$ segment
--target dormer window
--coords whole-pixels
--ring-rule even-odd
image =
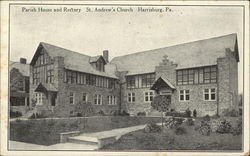
[[[103,66],[107,63],[106,62],[102,56],[94,56],[96,57],[91,57],[90,60],[90,64],[97,70],[103,72],[105,71],[105,67]]]

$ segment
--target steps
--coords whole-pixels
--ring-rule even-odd
[[[98,142],[99,144],[98,138],[94,137],[84,136],[75,136],[73,137],[69,137],[68,140],[69,143],[83,144],[88,145],[92,145],[98,147]]]

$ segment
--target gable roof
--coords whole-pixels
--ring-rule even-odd
[[[159,88],[158,87],[168,86],[168,87],[172,89],[177,89],[175,87],[168,79],[161,76],[161,77],[158,78],[154,83],[151,88],[153,90],[158,90]]]
[[[164,56],[167,55],[169,60],[178,65],[176,69],[190,68],[195,67],[205,66],[212,65],[217,65],[217,58],[225,56],[225,49],[229,47],[232,51],[236,51],[236,58],[238,62],[237,34],[233,34],[227,35],[198,41],[196,41],[158,49],[150,50],[122,56],[119,56],[112,59],[111,62],[117,65],[118,71],[128,71],[127,75],[131,75],[147,73],[154,72],[155,70],[155,66],[158,66],[160,62],[162,62]]]
[[[96,56],[90,57],[90,63],[92,63],[96,62],[100,59],[102,59],[106,65],[106,63],[107,63],[103,57],[102,55],[100,55]]]
[[[9,64],[9,71],[10,71],[14,68],[18,69],[20,73],[24,76],[28,76],[26,77],[30,76],[30,65],[29,64],[25,64],[18,62],[10,61]]]
[[[113,78],[117,78],[115,74],[115,65],[111,64],[106,64],[105,67],[105,72],[100,72],[90,65],[91,56],[86,55],[69,50],[53,45],[47,43],[41,42],[37,49],[36,54],[38,50],[38,49],[42,47],[44,48],[50,57],[54,57],[59,56],[64,57],[64,64],[66,69],[93,74],[101,76],[109,77]],[[35,59],[34,61],[35,56],[34,56],[31,62],[31,64],[34,63]]]

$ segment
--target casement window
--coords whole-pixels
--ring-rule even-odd
[[[152,91],[147,91],[149,92],[144,92],[144,102],[151,102],[152,101],[154,96],[154,92]]]
[[[97,105],[102,105],[102,95],[96,94],[94,96],[94,104]]]
[[[127,84],[127,88],[148,88],[152,86],[155,80],[155,74],[153,73],[148,73],[150,74],[135,75],[131,76],[127,76],[126,79]]]
[[[108,96],[108,105],[116,105],[117,103],[117,97],[115,96],[110,96],[112,95]]]
[[[135,93],[128,93],[128,102],[131,103],[135,102]]]
[[[82,101],[87,102],[88,98],[87,100],[87,93],[82,93]]]
[[[54,74],[53,63],[52,65],[48,65],[47,67],[47,71],[46,82],[49,83],[53,83],[54,79]]]
[[[135,88],[135,77],[133,76],[129,76],[126,78],[127,84],[127,88]]]
[[[204,89],[204,100],[207,101],[215,101],[216,99],[216,89],[214,88],[210,88],[212,89]]]
[[[36,106],[37,105],[43,105],[43,101],[44,95],[43,93],[35,93]]]
[[[70,92],[69,99],[70,104],[75,104],[75,94],[72,92]]]
[[[176,77],[177,81],[177,85],[182,85],[195,84],[212,83],[216,83],[217,81],[217,67],[215,66],[210,66],[208,67],[196,68],[180,70],[177,70]]]
[[[179,100],[182,101],[189,101],[190,99],[190,91],[188,90],[180,90],[179,95]]]

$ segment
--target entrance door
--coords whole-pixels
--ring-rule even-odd
[[[170,106],[171,104],[171,95],[161,95],[163,98],[164,103],[167,103],[165,104]],[[167,109],[168,111],[168,108]]]

